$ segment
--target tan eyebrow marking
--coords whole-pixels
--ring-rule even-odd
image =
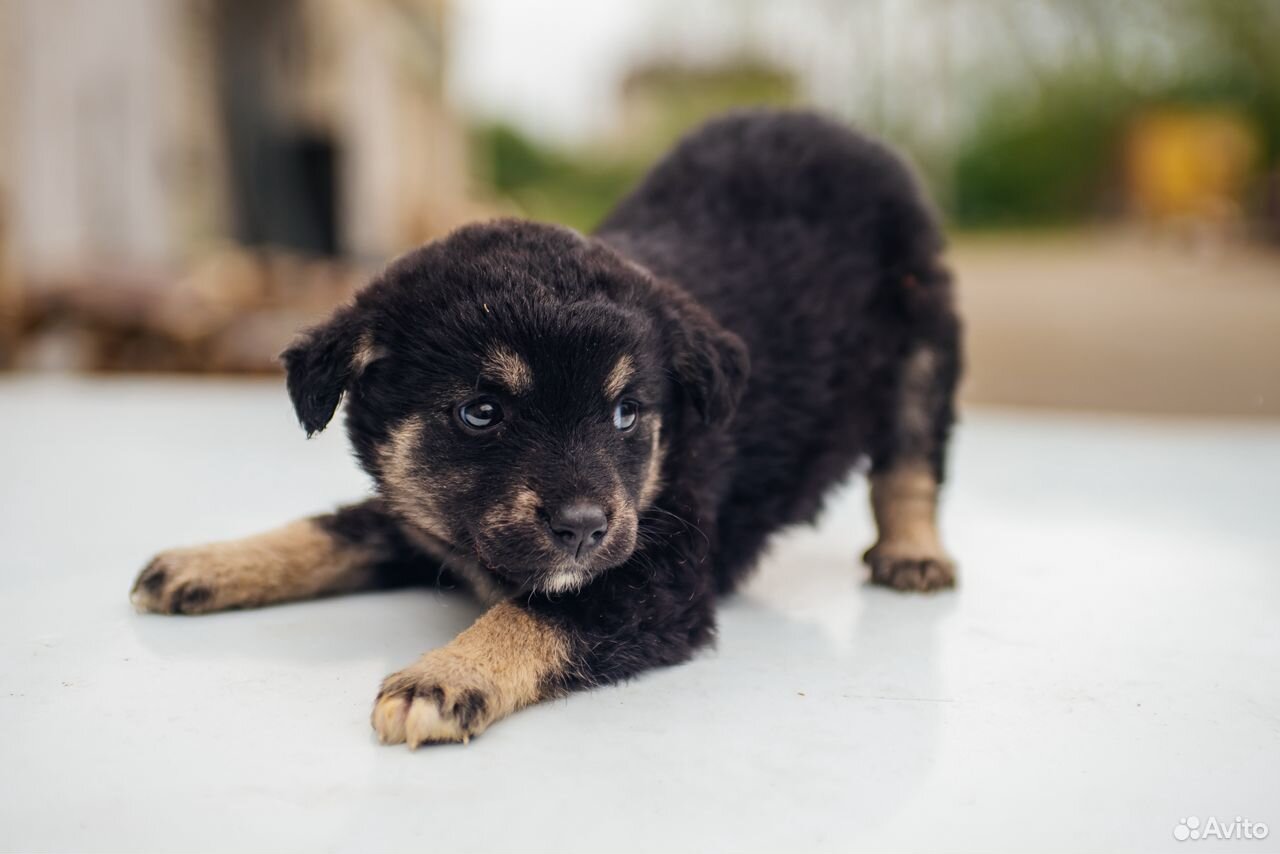
[[[523,394],[532,390],[534,382],[533,373],[527,362],[507,348],[497,348],[490,351],[482,368],[482,373],[486,378],[499,383],[515,394]]]
[[[630,355],[624,353],[611,370],[604,383],[604,390],[606,398],[611,400],[621,395],[626,388],[635,373],[634,361]]]

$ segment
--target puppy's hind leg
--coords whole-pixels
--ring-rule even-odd
[[[165,551],[156,556],[139,575],[131,591],[131,600],[138,610],[169,614],[194,614],[249,607],[403,584],[416,561],[431,561],[414,553],[393,521],[375,499],[327,514],[296,521],[277,529],[241,539]]]
[[[943,547],[937,526],[937,500],[944,469],[946,445],[954,417],[953,398],[959,368],[954,336],[945,336],[942,343],[920,342],[914,344],[902,366],[881,452],[873,461],[871,477],[871,501],[879,539],[864,557],[871,570],[871,582],[902,590],[925,591],[955,586],[955,564]]]
[[[871,478],[872,505],[879,536],[877,543],[867,552],[864,558],[871,570],[871,582],[896,589],[924,591],[955,586],[955,564],[942,546],[936,523],[938,483],[931,471],[924,466],[899,466]]]

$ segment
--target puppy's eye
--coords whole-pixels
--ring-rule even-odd
[[[494,427],[502,421],[504,413],[498,403],[490,399],[478,399],[458,406],[457,417],[464,426],[474,430],[484,430]]]
[[[632,400],[622,400],[616,406],[613,413],[613,423],[618,430],[625,432],[633,428],[638,418],[639,404]]]

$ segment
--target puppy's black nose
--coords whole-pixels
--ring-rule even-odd
[[[596,548],[603,539],[608,527],[607,518],[603,509],[598,505],[589,503],[579,502],[563,507],[551,514],[548,524],[551,530],[553,540],[560,549],[578,559],[583,558]]]

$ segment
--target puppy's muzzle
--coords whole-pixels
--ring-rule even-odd
[[[546,518],[547,529],[552,541],[559,550],[578,561],[582,561],[597,549],[604,540],[608,530],[608,518],[603,507],[597,504],[581,501],[577,501],[548,512]]]

